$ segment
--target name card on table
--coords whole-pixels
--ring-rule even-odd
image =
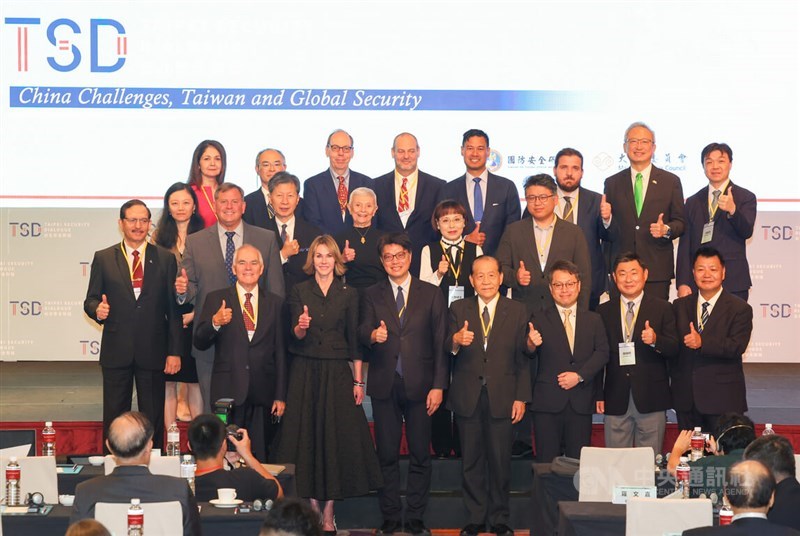
[[[628,499],[633,497],[638,498],[657,498],[657,486],[614,486],[613,490],[612,501],[613,504],[626,504]]]

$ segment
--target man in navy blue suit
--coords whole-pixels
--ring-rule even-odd
[[[347,209],[347,204],[350,192],[359,187],[372,188],[372,178],[349,169],[350,162],[354,154],[354,138],[344,130],[338,129],[329,135],[326,143],[325,154],[329,159],[330,165],[328,169],[307,179],[304,183],[302,213],[305,220],[321,229],[327,234],[335,236],[353,226],[353,220]]]
[[[465,230],[467,241],[475,243],[481,247],[485,255],[494,255],[505,228],[510,224],[520,219],[521,206],[518,191],[513,181],[487,171],[487,160],[490,154],[489,137],[483,130],[471,129],[463,134],[461,152],[466,168],[466,173],[445,185],[444,197],[459,201],[467,210],[467,220]]]
[[[286,170],[286,159],[279,149],[267,148],[262,150],[257,154],[255,169],[259,177],[261,186],[256,190],[245,196],[246,209],[243,218],[247,224],[269,229],[274,225],[274,210],[271,204],[268,186],[271,178],[279,172]]]
[[[685,206],[686,231],[680,241],[678,249],[676,283],[679,297],[688,296],[697,290],[692,273],[692,257],[701,245],[714,247],[725,259],[726,275],[724,286],[727,291],[747,301],[751,284],[749,266],[746,256],[746,242],[753,234],[757,208],[757,199],[753,193],[737,184],[735,188],[729,177],[732,164],[732,150],[726,143],[711,143],[702,150],[701,155],[705,174],[709,181],[708,185],[687,199]]]

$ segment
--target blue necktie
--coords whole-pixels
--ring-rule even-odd
[[[402,329],[404,324],[405,310],[405,301],[403,293],[403,288],[398,286],[396,301],[396,306],[398,314],[400,325]],[[403,374],[401,356],[398,352],[396,368],[396,372],[401,378]]]
[[[483,213],[483,202],[481,185],[480,183],[481,179],[477,177],[472,179],[475,184],[474,189],[474,210],[473,208],[474,220],[477,222],[482,221]]]
[[[231,284],[234,284],[236,281],[236,277],[233,272],[232,268],[235,250],[235,246],[233,241],[233,237],[235,234],[235,232],[229,231],[225,233],[227,237],[225,256],[225,263],[228,274]]]

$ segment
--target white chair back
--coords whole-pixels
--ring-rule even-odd
[[[156,474],[177,477],[181,477],[180,468],[180,457],[176,456],[151,456],[149,465],[149,469],[152,474]],[[117,465],[112,455],[106,455],[104,461],[104,474],[109,475]]]
[[[676,500],[647,498],[632,498],[627,501],[626,512],[626,536],[662,536],[666,534],[677,534],[689,529],[713,525],[713,512],[711,501],[707,499]]]
[[[583,447],[581,451],[579,471],[579,502],[612,502],[614,486],[655,486],[654,453],[652,447],[624,448]]]
[[[58,491],[56,461],[54,456],[42,456],[38,457],[22,457],[18,458],[21,474],[20,488],[23,500],[28,493],[37,492],[43,493],[45,504],[58,504]],[[0,455],[0,495],[5,496],[5,468],[8,463],[8,458]]]
[[[181,504],[177,501],[165,502],[142,503],[144,518],[144,533],[148,536],[171,536],[183,534],[183,520]],[[122,535],[127,534],[127,512],[130,504],[122,503],[108,503],[98,502],[95,506],[95,519],[104,525],[111,534]]]

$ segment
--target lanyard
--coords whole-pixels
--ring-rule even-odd
[[[202,192],[205,199],[216,219],[215,206],[211,198],[209,198],[204,186],[201,185],[200,188],[201,192]]]
[[[620,301],[620,306],[623,326],[625,327],[625,342],[630,342],[632,338],[632,332],[638,317],[639,309],[638,307],[634,307],[635,311],[631,322],[629,325],[626,319],[627,313],[627,309],[625,305],[621,299]]]
[[[463,252],[462,254],[462,261],[459,265],[458,270],[456,270],[452,260],[447,250],[450,247],[446,248],[444,242],[440,241],[440,245],[446,258],[451,271],[455,279],[456,283],[458,283],[458,279],[463,265]],[[457,247],[458,251],[462,252],[460,247],[459,249],[457,244],[450,245]]]
[[[136,264],[131,267],[131,264],[127,263],[127,259],[128,259],[126,250],[124,246],[124,241],[120,243],[120,248],[122,252],[128,266],[129,270],[129,274],[131,281],[134,281],[134,274],[137,269],[141,266],[142,262],[142,255],[140,254]]]
[[[555,225],[553,225],[552,230],[540,229],[541,232],[546,232],[547,236],[541,248],[536,240],[535,240],[537,249],[539,253],[540,259],[540,264],[543,265],[545,264],[541,260],[547,250],[552,239],[553,234],[555,229]],[[536,228],[536,224],[534,220],[534,228]],[[535,239],[535,233],[533,238]]]
[[[481,309],[479,305],[479,316],[481,323],[484,340],[484,346],[488,339],[489,334],[492,328],[493,324],[494,317],[496,312],[496,308],[491,314],[490,312],[490,317],[488,325],[484,323],[484,321]],[[485,307],[488,307],[488,304],[484,304]],[[479,302],[480,305],[480,299]]]

